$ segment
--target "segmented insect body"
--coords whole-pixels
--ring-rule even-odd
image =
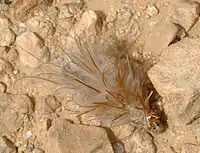
[[[67,56],[65,64],[61,66],[62,68],[62,73],[58,72],[60,76],[59,81],[62,84],[74,90],[73,100],[79,107],[85,108],[84,111],[80,112],[79,116],[86,115],[92,119],[88,121],[98,120],[100,125],[104,126],[108,124],[112,125],[116,125],[132,121],[137,122],[141,121],[140,119],[144,114],[146,124],[149,128],[153,128],[158,131],[162,131],[163,129],[161,122],[161,111],[156,105],[154,97],[154,91],[147,87],[148,78],[146,74],[142,69],[140,64],[131,59],[126,54],[122,54],[124,48],[120,48],[116,45],[111,45],[104,41],[95,42],[91,44],[85,43],[76,38],[77,50],[70,51],[66,52]]]

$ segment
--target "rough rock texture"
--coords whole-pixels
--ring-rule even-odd
[[[0,29],[0,46],[10,46],[15,40],[15,34],[12,32],[13,31],[8,28],[4,29]]]
[[[43,38],[50,36],[52,36],[54,34],[54,30],[53,23],[50,22],[52,21],[46,20],[44,18],[37,16],[29,19],[28,19],[27,23],[25,24],[27,24],[27,28],[32,32],[35,32],[36,33]]]
[[[50,56],[50,54],[47,47],[45,47],[43,43],[35,34],[30,32],[27,32],[22,34],[16,38],[16,49],[17,49],[19,53],[19,57],[20,59],[24,64],[29,66],[33,68],[37,67],[37,66],[43,62],[45,62],[49,60]],[[27,41],[28,40],[30,41]]]
[[[111,153],[112,151],[111,145],[110,147],[104,147],[105,144],[109,144],[109,141],[106,135],[106,134],[105,130],[101,128],[88,126],[80,125],[76,125],[69,122],[65,120],[56,120],[50,128],[48,132],[48,134],[46,148],[45,152],[48,153],[76,153],[74,152],[81,153],[97,152],[100,153]]]
[[[164,48],[165,48],[173,41],[176,36],[177,33],[179,29],[178,28],[175,24],[168,22],[161,22],[157,24],[152,28],[152,29],[151,33],[149,35],[145,44],[144,50],[143,54],[147,59],[150,54],[153,57],[159,57],[162,53]]]
[[[197,20],[199,16],[200,9],[199,4],[187,1],[179,0],[173,0],[175,1],[171,1],[169,8],[169,13],[168,11],[169,19],[169,20],[173,22],[174,23],[178,24],[185,28],[186,31],[188,31],[191,27]]]
[[[11,133],[17,130],[22,126],[24,119],[25,115],[32,112],[33,107],[31,102],[29,98],[25,95],[15,95],[4,93],[0,93],[0,133]]]
[[[100,31],[102,27],[101,20],[96,12],[92,10],[87,10],[89,11],[85,11],[81,17],[80,21],[78,23],[75,27],[74,33],[79,36],[81,36],[83,34],[87,34],[89,36],[92,34],[98,34]]]
[[[199,81],[200,77],[198,72],[200,71],[199,59],[200,57],[200,50],[199,39],[191,39],[187,38],[177,43],[172,45],[165,50],[160,60],[148,73],[150,78],[158,92],[162,96],[167,100],[164,105],[165,105],[165,109],[167,114],[168,114],[170,119],[177,119],[177,115],[179,118],[186,123],[191,121],[200,115],[200,107],[198,101],[200,93],[199,94],[200,85]]]
[[[123,145],[124,143],[125,151],[128,153],[155,153],[156,151],[155,145],[153,141],[153,137],[144,131],[140,129],[136,129],[136,128],[128,124],[124,124],[126,125],[114,127],[113,130],[113,131],[117,138],[119,138],[122,143]]]
[[[0,152],[3,153],[16,153],[16,148],[12,142],[10,141],[5,137],[0,137]]]

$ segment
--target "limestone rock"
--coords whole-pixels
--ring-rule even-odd
[[[156,150],[153,139],[148,133],[140,129],[136,129],[132,126],[128,124],[124,124],[126,125],[117,126],[112,129],[117,138],[119,138],[122,142],[124,145],[126,152],[133,153],[144,153],[142,152],[149,153],[155,153],[156,151]]]
[[[171,2],[169,6],[169,12],[168,10],[169,20],[172,22],[180,25],[185,28],[186,31],[188,31],[194,24],[198,19],[200,10],[199,4],[186,1],[180,0],[176,0]]]
[[[147,8],[145,17],[148,18],[155,16],[159,13],[159,11],[157,7],[153,4],[151,6],[150,4]]]
[[[31,113],[32,111],[32,104],[29,98],[25,95],[15,95],[4,93],[0,93],[0,113],[0,133],[11,133],[17,130],[21,127],[23,123],[24,117],[27,113]]]
[[[56,120],[50,128],[48,132],[46,148],[45,152],[48,153],[76,153],[74,152],[81,153],[95,152],[102,153],[111,153],[112,149],[110,145],[109,145],[109,141],[107,137],[107,135],[104,129],[96,127],[80,125],[71,124],[71,123],[65,120]],[[103,147],[106,143],[109,147]]]
[[[192,39],[186,38],[177,43],[172,45],[165,50],[160,58],[160,60],[148,73],[149,76],[154,86],[161,96],[165,98],[164,106],[165,112],[169,115],[169,119],[171,119],[175,122],[180,118],[185,124],[191,121],[200,114],[200,107],[198,103],[200,94],[200,81],[199,83],[200,76],[198,72],[200,71],[199,59],[200,57],[200,50],[199,39]]]
[[[35,68],[40,64],[44,62],[45,62],[49,61],[50,55],[50,54],[47,47],[45,47],[43,43],[35,34],[30,32],[26,32],[17,37],[16,42],[16,49],[17,49],[19,53],[19,57],[22,62],[26,65],[30,67]]]
[[[44,98],[45,97],[40,97],[40,101],[37,103],[36,104],[36,109],[39,113],[40,114],[43,116],[44,115],[48,115],[55,112],[57,108],[59,108],[61,105],[58,101],[54,96],[48,95],[48,96]]]
[[[44,153],[44,151],[42,149],[36,148],[33,150],[33,153]]]
[[[146,59],[150,55],[154,57],[158,57],[162,54],[163,50],[164,49],[173,41],[176,36],[177,33],[179,29],[178,28],[175,24],[168,22],[160,22],[153,27],[151,32],[148,37],[145,45],[143,53]]]
[[[54,5],[59,6],[61,6],[67,4],[82,4],[83,2],[83,0],[54,0]]]
[[[82,34],[86,34],[89,35],[94,34],[98,34],[100,31],[102,27],[101,20],[96,12],[92,10],[87,10],[89,11],[84,12],[79,22],[76,24],[74,33],[79,36]]]
[[[10,20],[8,18],[4,17],[0,17],[0,29],[10,28],[11,24]]]
[[[5,137],[0,137],[0,152],[3,153],[16,153],[16,148],[12,142],[10,141]]]
[[[39,16],[38,16],[31,18],[27,20],[27,27],[31,32],[35,32],[36,33],[43,38],[50,36],[52,36],[54,33],[54,28],[52,22],[48,20],[46,20]]]
[[[8,28],[4,29],[0,29],[0,46],[9,46],[14,43],[15,39],[15,33],[14,35],[13,31]]]
[[[134,42],[136,39],[140,34],[140,28],[136,20],[134,19],[133,14],[130,9],[126,8],[122,8],[117,11],[117,17],[114,23],[110,28],[112,31],[113,29],[116,30],[116,35],[119,40],[122,41]]]

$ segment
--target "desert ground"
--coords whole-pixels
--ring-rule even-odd
[[[200,0],[76,0],[0,0],[0,7],[0,153],[200,153],[200,72],[200,23],[199,19],[200,11]],[[61,65],[65,65],[67,53],[76,51],[75,42],[72,37],[76,35],[84,41],[91,41],[91,36],[103,35],[105,31],[109,33],[114,32],[119,40],[125,40],[129,46],[128,57],[145,64],[146,72],[154,88],[162,98],[160,104],[166,116],[167,127],[165,131],[161,133],[154,132],[145,127],[144,122],[140,124],[129,122],[115,126],[108,124],[101,125],[94,114],[71,111],[77,107],[73,101],[73,91],[68,88],[64,78],[58,80],[53,77],[57,77],[63,72],[45,64],[57,60]],[[112,43],[110,37],[104,36],[106,43]],[[98,116],[105,117],[107,113],[104,109]],[[103,52],[104,46],[99,45],[98,49]]]

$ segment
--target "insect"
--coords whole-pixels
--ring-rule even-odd
[[[66,52],[66,56],[62,61],[55,64],[48,63],[44,65],[49,72],[40,74],[37,78],[40,78],[56,82],[67,87],[68,88],[73,90],[73,100],[75,104],[81,108],[83,108],[77,116],[82,117],[84,116],[88,118],[88,124],[92,124],[92,120],[96,126],[114,126],[130,122],[139,123],[143,122],[143,115],[144,117],[144,122],[148,128],[153,130],[156,132],[164,132],[166,123],[161,106],[157,103],[158,99],[158,95],[156,91],[148,78],[147,74],[143,69],[141,64],[130,58],[124,51],[124,47],[119,47],[119,43],[108,44],[108,41],[101,39],[95,39],[95,42],[89,43],[82,41],[78,38],[74,38],[77,47],[71,51]]]

